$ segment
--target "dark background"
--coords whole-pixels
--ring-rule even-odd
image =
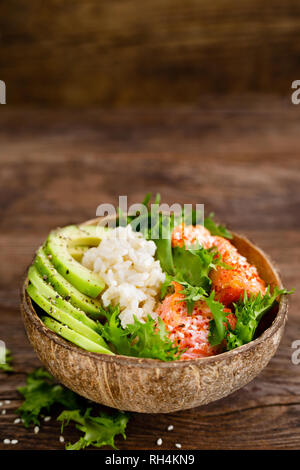
[[[68,106],[97,106],[114,107],[147,105],[161,106],[173,104],[196,104],[206,94],[221,94],[262,93],[285,96],[289,93],[291,82],[300,76],[300,5],[298,0],[244,0],[240,2],[231,0],[142,0],[84,0],[12,0],[0,3],[0,75],[7,85],[8,103],[16,105]]]
[[[267,252],[277,265],[287,288],[297,287],[290,301],[289,320],[279,350],[266,369],[251,383],[227,398],[203,407],[170,415],[133,415],[128,427],[128,440],[116,443],[122,449],[155,449],[158,436],[163,438],[162,449],[174,449],[175,442],[180,442],[183,449],[298,449],[300,445],[300,367],[291,363],[292,342],[300,338],[299,307],[300,222],[299,217],[300,189],[300,107],[291,103],[291,82],[300,78],[300,1],[200,0],[176,1],[80,0],[11,0],[0,4],[0,77],[7,85],[7,105],[0,105],[0,337],[13,352],[15,373],[9,377],[0,373],[0,401],[11,400],[0,420],[0,449],[11,447],[2,444],[4,438],[18,438],[19,444],[13,449],[61,449],[58,423],[54,420],[42,425],[38,436],[13,423],[16,409],[21,403],[16,387],[24,384],[26,373],[40,364],[26,338],[19,311],[19,288],[21,279],[37,248],[52,228],[93,218],[101,202],[117,204],[119,195],[128,195],[130,203],[141,201],[147,191],[160,192],[165,203],[204,203],[206,212],[214,211],[219,219],[234,230],[245,234]],[[64,436],[74,441],[79,432],[70,427]],[[166,432],[168,424],[174,424],[174,432]]]

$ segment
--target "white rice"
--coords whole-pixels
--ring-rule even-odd
[[[134,315],[140,320],[145,320],[149,313],[154,320],[157,316],[154,311],[156,306],[159,292],[162,284],[165,279],[165,275],[162,270],[159,261],[155,260],[154,256],[156,249],[155,242],[146,240],[142,234],[133,231],[130,225],[126,227],[118,227],[108,231],[104,238],[100,243],[98,247],[90,248],[83,256],[82,264],[95,272],[99,273],[105,282],[107,287],[102,296],[102,301],[104,306],[119,304],[121,309],[120,317],[122,328],[133,322]]]

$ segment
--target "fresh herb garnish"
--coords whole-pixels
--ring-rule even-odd
[[[110,343],[117,354],[129,356],[157,359],[164,361],[170,361],[179,359],[180,354],[178,347],[174,347],[168,336],[165,326],[160,317],[157,322],[149,316],[145,322],[140,322],[134,315],[134,324],[128,324],[123,330],[119,318],[120,310],[118,306],[116,307],[110,307],[109,311],[101,312],[106,316],[107,322],[103,325],[99,324],[104,338]]]
[[[233,238],[232,234],[227,230],[225,226],[220,224],[216,224],[213,219],[214,217],[214,213],[210,213],[209,216],[204,219],[204,227],[214,236],[219,236],[224,238],[231,239]]]
[[[68,425],[70,421],[74,421],[76,424],[76,428],[85,434],[78,441],[73,444],[66,444],[66,450],[79,450],[91,445],[95,447],[100,447],[108,445],[116,449],[115,442],[114,443],[115,436],[121,434],[125,440],[126,438],[125,430],[129,419],[127,414],[120,412],[116,413],[115,416],[111,416],[101,411],[97,416],[91,416],[91,408],[87,408],[84,413],[79,409],[68,411],[64,411],[58,416],[57,420],[62,422],[61,432],[63,432],[63,428]]]
[[[193,312],[194,307],[194,303],[200,300],[206,300],[206,292],[202,287],[194,286],[185,281],[180,281],[181,286],[182,284],[183,290],[178,293],[185,295],[184,296],[184,298],[178,301],[186,301],[187,311],[190,316]]]
[[[209,278],[209,274],[212,269],[216,269],[220,265],[224,265],[221,261],[221,256],[214,247],[207,249],[199,246],[190,248],[184,246],[182,247],[175,247],[173,250],[173,255],[175,270],[175,276],[180,279],[186,281],[193,286],[202,287],[207,292],[209,291],[211,284],[211,279]]]
[[[227,269],[231,269],[231,267],[224,264],[221,260],[221,256],[218,252],[215,247],[207,249],[200,246],[189,248],[183,247],[173,247],[173,253],[175,276],[166,275],[166,279],[161,288],[161,298],[164,298],[173,281],[183,285],[183,290],[179,292],[185,296],[181,301],[186,301],[188,313],[191,314],[193,310],[194,302],[201,300],[205,300],[210,291],[212,282],[209,276],[211,270],[221,266]]]
[[[268,311],[275,305],[276,299],[279,295],[291,294],[292,292],[284,289],[280,289],[276,286],[272,294],[270,294],[270,287],[267,288],[266,292],[262,297],[261,293],[255,296],[252,294],[248,297],[246,290],[244,294],[238,302],[234,304],[234,313],[237,321],[234,329],[231,328],[227,319],[228,313],[224,312],[223,305],[219,302],[214,300],[214,293],[211,294],[212,299],[207,299],[206,301],[212,312],[214,318],[210,323],[210,329],[209,340],[211,345],[218,345],[225,339],[226,349],[229,350],[234,349],[253,340],[255,332],[262,317]]]
[[[227,339],[227,350],[230,350],[252,341],[256,330],[259,323],[264,314],[270,310],[275,304],[277,296],[290,294],[294,291],[288,291],[284,289],[280,289],[276,286],[272,294],[270,294],[270,287],[269,285],[263,297],[260,292],[256,297],[252,294],[248,297],[245,290],[244,295],[237,303],[234,304],[235,314],[237,321],[235,328],[229,332]]]
[[[14,369],[13,368],[11,364],[12,364],[13,358],[11,353],[10,350],[6,349],[5,352],[5,361],[4,363],[0,363],[0,371],[7,372],[5,373],[13,372]]]
[[[215,299],[215,291],[212,291],[209,296],[205,300],[213,316],[213,320],[210,321],[210,329],[208,339],[211,345],[214,346],[220,344],[226,336],[228,329],[229,324],[227,318],[230,313],[224,311],[224,305],[220,302]]]
[[[48,372],[41,368],[40,368],[27,375],[26,385],[17,389],[22,394],[25,399],[22,405],[18,408],[17,412],[24,421],[25,427],[29,427],[30,424],[39,425],[40,423],[40,415],[41,411],[45,411],[49,412],[52,405],[56,404],[60,404],[69,409],[73,409],[78,407],[78,397],[75,393],[61,385],[55,383],[53,377]]]

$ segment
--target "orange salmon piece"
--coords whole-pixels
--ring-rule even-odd
[[[259,276],[256,268],[249,263],[246,258],[239,254],[236,248],[225,238],[211,235],[209,231],[202,226],[193,226],[191,225],[186,227],[182,224],[174,229],[172,236],[172,246],[179,246],[198,243],[207,249],[216,246],[221,256],[222,261],[233,268],[229,270],[219,266],[216,270],[211,270],[212,289],[216,291],[215,299],[220,301],[226,306],[239,300],[246,290],[248,296],[251,294],[257,295],[260,291],[263,295],[266,289],[264,281]]]
[[[211,241],[210,239],[211,237],[210,233],[204,226],[200,225],[193,226],[193,225],[186,226],[183,222],[182,224],[174,228],[172,235],[172,247],[177,247],[175,246],[182,247],[185,243],[185,246],[189,246],[194,244],[198,242],[202,247],[209,248]]]
[[[216,291],[215,299],[221,301],[224,305],[228,305],[239,300],[246,290],[248,296],[251,294],[257,295],[260,291],[262,295],[266,291],[264,282],[259,276],[256,267],[252,266],[245,257],[238,253],[237,249],[227,240],[222,237],[212,237],[213,239],[212,244],[216,246],[221,255],[222,261],[233,268],[231,269],[225,269],[221,267],[211,271],[210,277],[212,281],[212,289]]]
[[[180,360],[192,359],[211,356],[221,352],[221,346],[211,346],[208,339],[209,331],[209,322],[213,317],[209,308],[205,302],[201,301],[195,302],[193,311],[190,316],[187,311],[186,302],[182,300],[185,296],[179,292],[184,288],[179,284],[174,281],[175,293],[167,296],[159,306],[156,312],[163,321],[169,334],[170,340],[182,350],[187,349],[181,355]],[[232,328],[234,328],[236,321],[235,316],[232,314],[227,317]],[[231,309],[223,309],[227,312],[231,312]]]

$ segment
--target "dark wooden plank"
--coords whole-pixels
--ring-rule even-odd
[[[101,112],[96,110],[75,112],[27,111],[5,110],[0,116],[0,156],[1,160],[0,191],[1,202],[0,215],[0,336],[14,352],[16,373],[9,376],[0,374],[0,401],[10,399],[6,415],[0,415],[0,448],[8,448],[2,444],[3,438],[16,436],[20,442],[18,449],[58,449],[63,447],[58,441],[59,427],[54,419],[42,427],[38,436],[13,423],[14,411],[21,401],[16,389],[25,382],[25,374],[37,366],[38,361],[25,336],[18,308],[18,288],[23,273],[35,250],[52,227],[94,217],[97,205],[104,201],[116,203],[118,194],[128,194],[130,203],[141,199],[147,190],[160,191],[167,202],[205,202],[207,211],[212,210],[235,230],[245,233],[267,251],[279,267],[287,287],[297,287],[299,278],[300,236],[298,212],[299,202],[299,111],[281,101],[262,99],[248,104],[248,114],[243,110],[238,102],[206,103],[201,109],[185,110]],[[170,449],[179,441],[187,449],[272,448],[297,449],[300,443],[300,424],[299,367],[291,363],[292,341],[300,338],[299,318],[300,299],[297,291],[290,303],[289,323],[279,351],[266,369],[249,385],[229,397],[204,407],[169,415],[148,415],[145,429],[145,416],[134,414],[128,428],[128,439],[117,444],[124,449],[155,449],[158,436],[163,438],[163,448]],[[66,430],[65,437],[72,440],[79,434],[71,428]],[[167,424],[174,424],[174,431],[166,432]]]
[[[12,2],[1,2],[0,31],[1,78],[7,82],[7,99],[10,104],[75,105],[97,105],[111,106],[151,104],[163,105],[173,103],[196,103],[204,93],[235,93],[260,91],[288,95],[291,84],[299,75],[299,26],[300,8],[298,0],[245,0],[238,2],[219,0],[212,2],[162,0],[144,0],[142,9],[138,0],[114,0],[109,2],[68,0],[59,5],[55,0],[28,2],[24,0]]]

